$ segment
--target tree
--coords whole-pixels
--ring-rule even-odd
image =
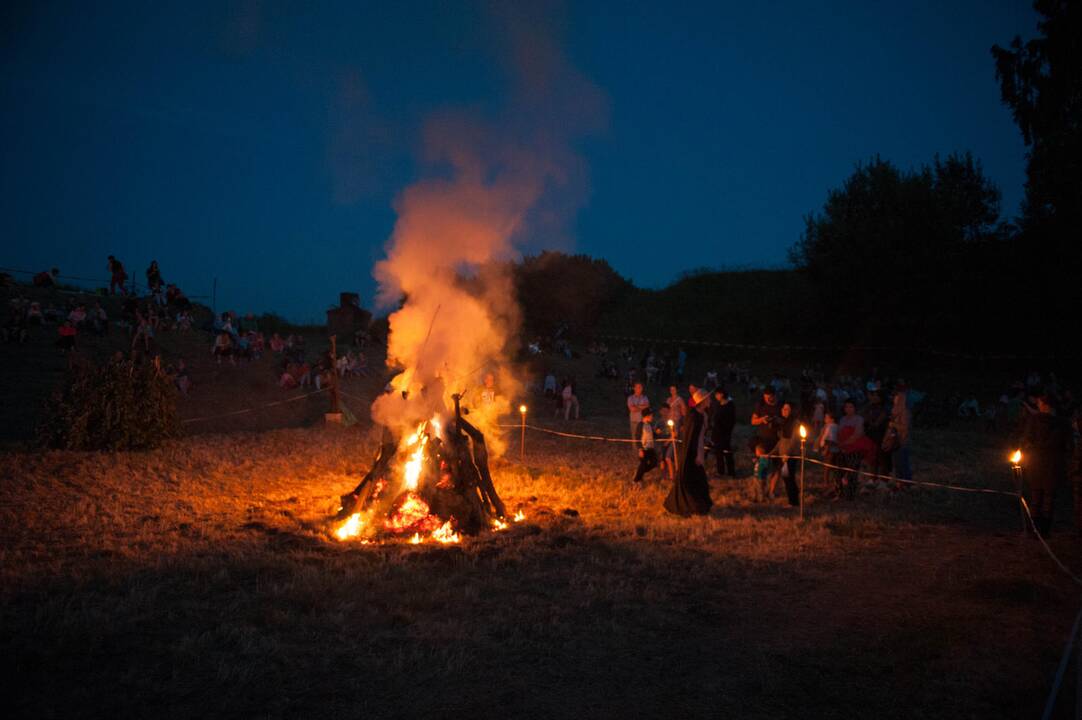
[[[991,49],[1004,104],[1009,107],[1028,147],[1026,192],[1022,221],[1028,244],[1039,243],[1045,251],[1053,251],[1063,260],[1078,262],[1073,240],[1082,219],[1082,61],[1082,3],[1078,0],[1037,0],[1033,6],[1042,18],[1038,24],[1040,36],[1024,43],[1017,35],[1007,49],[995,44]]]
[[[950,156],[913,171],[903,171],[878,157],[857,167],[840,189],[830,190],[823,211],[807,216],[803,236],[790,250],[790,259],[815,288],[826,334],[839,342],[895,342],[902,336],[908,341],[952,342],[960,338],[974,291],[980,286],[974,270],[988,266],[983,256],[1003,234],[999,218],[999,189],[983,175],[981,165],[970,154]]]

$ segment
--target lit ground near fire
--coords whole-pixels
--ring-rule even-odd
[[[333,541],[326,519],[369,462],[372,444],[358,432],[284,431],[190,438],[146,454],[8,454],[0,457],[0,649],[15,714],[36,716],[499,717],[1025,717],[1039,713],[1077,604],[1077,595],[1035,544],[1020,537],[1018,510],[1007,498],[927,492],[833,504],[814,493],[803,526],[784,505],[746,502],[741,482],[712,481],[719,505],[709,518],[680,521],[661,512],[662,488],[631,489],[631,451],[625,447],[530,436],[526,468],[504,460],[494,465],[496,485],[511,509],[522,506],[528,518],[508,530],[447,547],[398,543],[365,546]],[[936,449],[917,447],[917,464],[928,479],[1004,487],[1006,479],[1000,451],[967,433],[942,432]],[[1069,565],[1082,565],[1075,538],[1064,533],[1052,543]]]

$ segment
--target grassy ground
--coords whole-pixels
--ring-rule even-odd
[[[13,713],[20,716],[427,717],[1030,717],[1038,715],[1080,598],[1033,542],[1020,537],[1017,507],[1006,498],[925,492],[831,504],[812,487],[808,520],[800,525],[786,505],[749,503],[741,481],[712,481],[717,507],[709,517],[684,521],[662,513],[663,487],[631,488],[631,450],[531,434],[525,466],[502,460],[494,468],[497,487],[511,508],[523,507],[527,521],[454,547],[343,544],[330,539],[326,519],[366,466],[373,443],[361,430],[308,430],[201,436],[141,454],[8,454],[0,456],[0,650]],[[944,433],[917,448],[915,464],[925,478],[1002,487],[1006,484],[1001,448],[968,432]],[[1082,567],[1075,537],[1053,536],[1054,549],[1073,567]],[[1069,679],[1059,708],[1068,716],[1075,687]],[[619,430],[619,420],[580,427]]]

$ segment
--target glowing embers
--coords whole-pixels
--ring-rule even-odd
[[[427,502],[414,492],[407,492],[401,498],[384,523],[384,530],[394,534],[403,534],[411,532],[421,532],[428,533],[443,524],[438,516],[431,514],[431,509]]]

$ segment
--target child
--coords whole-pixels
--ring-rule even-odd
[[[756,443],[754,450],[756,460],[754,466],[754,474],[753,499],[758,502],[762,502],[768,500],[771,495],[769,488],[769,478],[771,474],[771,461],[765,444],[761,443]]]
[[[824,483],[829,484],[833,475],[836,482],[839,495],[841,495],[841,489],[840,485],[842,474],[835,472],[829,465],[833,465],[839,451],[838,444],[838,424],[837,426],[833,412],[826,412],[824,416],[824,424],[817,442],[817,448],[824,463]]]
[[[668,406],[662,405],[659,411],[660,417],[660,423],[655,429],[655,440],[661,447],[660,453],[661,459],[662,476],[671,481],[675,480],[676,465],[674,437],[674,430],[668,425],[671,418],[671,412]]]
[[[638,426],[639,446],[639,455],[640,459],[633,483],[641,483],[645,474],[656,468],[659,464],[654,435],[653,420],[653,410],[647,406],[642,412],[642,419]]]

